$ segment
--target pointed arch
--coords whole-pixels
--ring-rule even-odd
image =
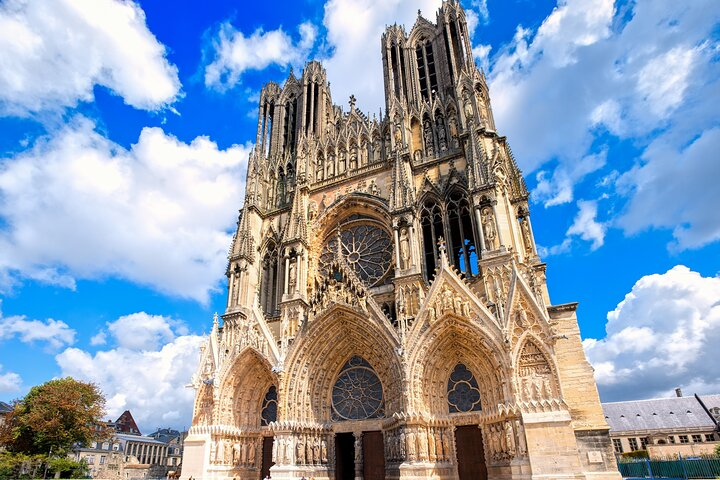
[[[260,305],[263,312],[266,316],[276,316],[278,313],[278,301],[280,280],[279,275],[280,261],[279,250],[275,240],[268,240],[264,246],[261,263],[260,294]]]
[[[423,197],[420,209],[420,222],[422,234],[423,257],[426,277],[429,281],[434,274],[437,265],[439,260],[437,247],[440,237],[447,238],[444,225],[441,203],[438,198],[431,194],[427,194]]]
[[[469,276],[475,276],[479,274],[477,242],[475,236],[473,225],[472,215],[467,192],[459,187],[453,187],[448,194],[446,203],[448,222],[448,234],[447,240],[449,258],[452,264],[460,271]]]

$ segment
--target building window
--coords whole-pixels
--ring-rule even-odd
[[[263,402],[263,406],[261,416],[261,425],[266,426],[273,422],[277,420],[277,390],[274,385],[269,388],[266,394]]]
[[[450,237],[448,240],[450,261],[462,272],[469,276],[473,276],[479,273],[478,267],[476,245],[471,221],[472,215],[466,196],[461,192],[457,190],[450,195],[447,208],[448,214]]]
[[[97,447],[97,442],[93,441],[94,442],[91,442],[90,448],[96,449]]]
[[[172,466],[176,466],[177,464],[177,458],[172,458]]]
[[[91,456],[87,456],[86,458],[88,465],[92,465],[94,464],[95,456],[93,455],[89,455]]]
[[[423,242],[426,272],[428,280],[432,279],[437,263],[437,244],[440,237],[447,238],[444,231],[442,213],[440,207],[434,200],[429,199],[425,201],[421,211],[421,224],[423,236]]]
[[[701,443],[702,441],[702,436],[699,434],[694,434],[693,433],[692,438],[693,443]]]
[[[103,442],[102,447],[103,450],[108,450],[110,449],[110,445],[109,442]]]
[[[630,451],[635,451],[639,450],[637,440],[636,438],[629,438],[628,441],[629,441]]]
[[[481,410],[480,394],[478,384],[474,376],[466,366],[462,364],[458,364],[452,372],[448,381],[447,389],[449,412],[454,413],[477,411]]]
[[[120,445],[118,443],[114,443],[113,446],[113,450],[115,451],[119,451],[119,449]]]
[[[643,437],[640,439],[641,449],[644,450],[645,450],[649,442],[649,438],[647,437]]]
[[[613,444],[615,452],[615,453],[620,454],[624,452],[621,439],[613,439]]]
[[[100,465],[104,465],[105,464],[106,456],[102,455],[100,457]]]
[[[384,414],[384,403],[382,385],[374,370],[370,364],[359,356],[354,356],[344,365],[332,390],[332,420],[358,420],[372,418],[382,418]]]
[[[689,443],[688,436],[686,435],[680,435],[679,437],[679,441],[681,444],[685,444]]]
[[[275,243],[269,243],[266,249],[266,252],[263,258],[262,266],[261,301],[261,305],[265,314],[269,316],[275,316],[277,313],[277,306],[278,300],[277,296],[278,272],[278,253]]]
[[[715,441],[716,438],[714,433],[710,433],[705,435],[705,440],[709,442]]]
[[[671,444],[675,444],[676,442],[675,436],[671,435],[668,438],[669,443]]]

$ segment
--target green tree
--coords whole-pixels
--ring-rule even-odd
[[[26,396],[15,404],[14,411],[8,416],[4,431],[0,432],[0,442],[4,443],[11,452],[30,454],[46,454],[51,450],[57,454],[64,454],[76,443],[86,444],[98,437],[97,427],[105,413],[105,398],[95,384],[82,382],[68,377],[62,379],[52,380],[32,388]]]

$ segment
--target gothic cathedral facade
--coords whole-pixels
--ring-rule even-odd
[[[248,164],[245,201],[229,255],[227,308],[220,323],[217,318],[201,352],[200,366],[193,379],[196,395],[192,425],[184,446],[183,479],[313,478],[318,479],[619,479],[592,369],[583,353],[574,304],[552,305],[546,286],[546,266],[538,256],[529,212],[527,188],[505,137],[496,132],[485,75],[474,64],[464,11],[456,0],[445,1],[434,23],[420,16],[409,32],[397,24],[387,28],[381,41],[386,107],[383,118],[371,118],[355,108],[353,96],[346,111],[333,103],[325,71],[319,62],[309,62],[299,78],[292,71],[282,87],[270,81],[261,92],[256,142]]]

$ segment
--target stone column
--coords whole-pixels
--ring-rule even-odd
[[[485,242],[482,221],[480,210],[483,207],[479,206],[475,208],[476,219],[477,225],[477,229],[479,236],[479,258],[483,258],[486,251],[486,247]]]
[[[289,293],[288,289],[289,279],[289,255],[286,254],[284,257],[285,261],[284,281],[284,285],[283,292],[285,294]]]
[[[504,242],[502,231],[499,220],[498,213],[497,204],[496,200],[492,205],[493,216],[494,218],[496,230],[498,237],[498,242],[501,248],[504,246],[506,246]]]
[[[355,450],[354,464],[355,470],[355,480],[363,480],[363,475],[364,465],[363,460],[362,432],[352,432],[355,440],[354,444]]]
[[[396,269],[396,273],[403,269],[400,260],[400,255],[399,232],[399,227],[395,227],[393,231],[394,231],[394,241],[395,253]]]

